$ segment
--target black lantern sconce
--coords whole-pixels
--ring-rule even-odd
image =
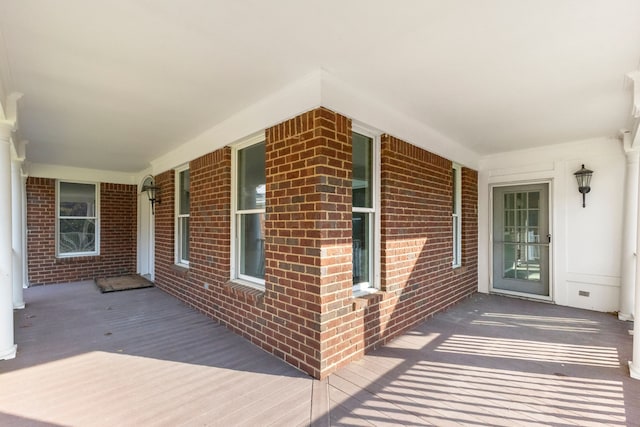
[[[159,198],[158,193],[161,187],[156,186],[155,183],[151,177],[148,177],[145,181],[142,187],[141,192],[146,192],[148,198],[151,204],[152,214],[155,214],[155,205],[156,203],[160,204],[161,202]]]
[[[581,169],[575,172],[574,174],[577,180],[578,186],[578,191],[582,194],[583,200],[583,205],[582,203],[583,209],[585,206],[585,195],[590,192],[591,188],[590,187],[590,182],[593,172],[593,171],[585,168],[583,163]]]

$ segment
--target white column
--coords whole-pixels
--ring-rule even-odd
[[[636,280],[636,251],[637,237],[639,168],[640,152],[635,150],[630,150],[628,146],[628,141],[625,141],[626,161],[624,208],[621,260],[621,275],[620,298],[618,319],[628,321],[633,320]]]
[[[635,292],[634,315],[634,323],[633,346],[632,360],[629,362],[630,376],[635,379],[640,379],[640,326],[638,322],[640,322],[640,262],[636,262],[636,275]],[[637,230],[640,230],[640,216],[637,217]],[[637,233],[637,244],[640,245],[640,234]]]
[[[11,161],[10,138],[14,126],[6,122],[0,121],[0,360],[11,359],[15,357],[17,347],[14,342],[13,300],[12,293],[12,243],[11,174]]]
[[[22,275],[23,269],[23,258],[24,254],[23,245],[23,215],[22,208],[23,204],[22,199],[23,192],[22,185],[22,158],[14,158],[11,163],[12,208],[12,237],[13,259],[12,269],[13,275],[13,309],[23,309],[25,305],[23,297],[23,279]]]
[[[640,262],[638,262],[638,257],[636,257],[635,272],[635,290],[634,312],[633,312],[635,321],[634,322],[633,347],[632,359],[629,363],[630,372],[630,376],[635,379],[640,379],[640,326],[638,323],[640,320]],[[636,215],[636,231],[635,235],[636,239],[636,244],[640,249],[640,233],[637,232],[640,230],[640,215]],[[640,197],[638,197],[638,211],[640,211]],[[638,185],[640,188],[640,177]]]
[[[23,269],[21,273],[23,289],[27,289],[29,284],[28,279],[28,262],[27,239],[27,196],[26,192],[27,174],[21,175],[22,203],[22,222],[24,226],[22,236],[23,258],[22,257]]]

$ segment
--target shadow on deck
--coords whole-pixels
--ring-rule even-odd
[[[30,288],[24,293],[28,308],[14,312],[18,358],[0,362],[0,424],[21,426],[66,425],[248,425],[381,425],[494,426],[547,425],[570,426],[640,426],[640,381],[629,379],[627,363],[631,355],[630,323],[621,322],[611,315],[494,296],[477,295],[424,323],[408,333],[341,370],[322,383],[315,381],[155,288],[103,294],[90,282]]]

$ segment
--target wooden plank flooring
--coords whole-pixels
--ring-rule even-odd
[[[311,410],[312,378],[257,348],[206,317],[188,308],[177,300],[155,288],[100,294],[92,282],[30,288],[26,291],[27,309],[15,312],[19,356],[13,360],[0,362],[0,425],[146,426],[205,425],[301,425],[309,425]]]
[[[630,323],[620,322],[612,315],[494,296],[476,295],[341,370],[324,381],[316,381],[256,347],[156,288],[101,294],[91,282],[30,288],[24,293],[28,308],[14,312],[18,358],[0,362],[0,426],[386,426],[390,425],[439,426],[640,426],[640,381],[630,379],[627,363],[631,356]]]
[[[631,338],[628,333],[633,323],[620,322],[612,315],[496,296],[477,295],[424,323],[408,333],[330,376],[331,425],[526,426],[640,426],[640,381],[629,378],[628,361],[631,356]]]

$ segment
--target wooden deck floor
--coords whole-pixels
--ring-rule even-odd
[[[322,381],[315,381],[154,288],[101,294],[91,282],[30,288],[24,293],[28,308],[15,312],[18,358],[0,362],[0,426],[152,426],[201,425],[238,426],[354,425],[521,426],[640,426],[640,382],[629,378],[626,364],[631,352],[630,324],[618,321],[615,316],[493,296],[477,295]]]

